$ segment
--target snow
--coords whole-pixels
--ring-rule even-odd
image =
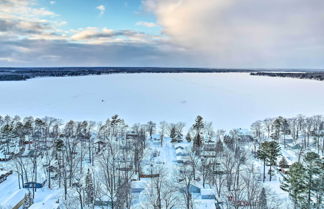
[[[10,208],[14,207],[17,203],[23,199],[25,195],[28,191],[27,189],[19,189],[18,186],[17,175],[15,174],[11,174],[13,175],[8,176],[7,180],[3,181],[5,182],[0,183],[0,208],[2,207],[6,208]],[[29,208],[34,209],[39,209],[43,208],[50,209],[57,209],[58,207],[58,203],[56,203],[60,195],[60,191],[58,190],[51,190],[47,188],[43,188],[45,189],[38,189],[36,193],[35,194],[35,198],[34,202],[36,202]]]
[[[324,97],[319,97],[319,92],[324,92],[324,82],[297,79],[250,76],[246,73],[192,74],[148,74],[121,74],[94,76],[54,78],[38,78],[25,81],[0,81],[0,115],[4,114],[27,116],[31,115],[40,117],[49,116],[65,119],[102,121],[115,114],[119,114],[130,124],[139,122],[143,123],[151,120],[157,122],[164,120],[170,122],[182,121],[188,124],[192,124],[195,118],[199,114],[205,117],[207,121],[213,121],[215,128],[247,128],[253,122],[261,118],[272,117],[279,115],[290,116],[301,114],[311,115],[323,113]]]
[[[44,208],[49,209],[57,209],[59,205],[57,202],[58,199],[60,195],[60,191],[58,190],[51,190],[47,188],[43,188],[45,189],[41,189],[36,193],[35,202],[29,209],[40,209]]]
[[[18,187],[17,182],[17,178],[15,175],[11,175],[6,178],[8,179],[1,183],[0,184],[0,193],[1,191],[0,200],[0,207],[14,207],[17,203],[23,199],[25,195],[25,191],[23,190],[19,190]]]

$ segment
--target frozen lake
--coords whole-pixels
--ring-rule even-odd
[[[197,114],[201,115],[207,120],[213,122],[215,128],[247,128],[254,121],[268,117],[283,116],[293,116],[300,113],[307,115],[324,114],[324,82],[309,80],[302,80],[286,78],[278,78],[251,76],[245,73],[193,74],[144,74],[117,74],[96,76],[45,78],[38,78],[25,81],[18,81],[0,82],[0,114],[27,116],[31,115],[40,117],[49,116],[65,119],[102,121],[115,114],[119,114],[129,124],[140,122],[144,123],[150,120],[157,122],[164,120],[170,122],[182,121],[191,126]]]

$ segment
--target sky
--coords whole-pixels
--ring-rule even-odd
[[[237,68],[254,68],[324,69],[324,0],[316,0],[191,0],[0,0],[0,67],[65,66],[137,66],[182,67]]]

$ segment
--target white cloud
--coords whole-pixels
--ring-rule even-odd
[[[274,0],[270,1],[262,0],[165,0],[143,0],[145,7],[156,15],[158,23],[163,29],[163,32],[170,37],[173,42],[200,53],[202,57],[209,58],[209,63],[215,66],[238,67],[257,67],[324,66],[321,63],[324,57],[324,15],[323,11],[324,7],[324,0]]]
[[[56,4],[56,1],[50,1],[51,6],[52,5]]]
[[[38,8],[36,2],[32,0],[28,1],[8,0],[4,0],[0,2],[0,30],[2,34],[13,37],[25,37],[29,38],[35,35],[42,35],[46,34],[48,35],[53,34],[57,31],[55,26],[62,23],[53,20],[49,21],[47,17],[54,17],[58,15],[44,8]]]
[[[85,28],[75,31],[73,31],[73,35],[71,36],[71,40],[77,42],[81,43],[94,44],[117,43],[149,43],[153,44],[157,41],[161,41],[165,39],[164,38],[160,36],[155,35],[151,35],[131,30],[113,30],[105,28],[102,29],[94,27],[87,27],[89,28]]]
[[[152,28],[150,27],[155,27],[158,25],[156,23],[150,22],[148,22],[140,21],[135,24],[138,26],[142,26]]]
[[[101,16],[102,15],[105,13],[106,9],[106,7],[104,5],[100,5],[95,8],[98,10],[99,10]]]

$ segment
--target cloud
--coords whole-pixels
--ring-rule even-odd
[[[86,43],[92,43],[96,44],[101,43],[122,42],[124,43],[128,42],[147,43],[153,42],[156,40],[160,40],[165,39],[161,36],[153,35],[146,34],[144,33],[131,30],[113,30],[105,28],[102,29],[94,27],[88,27],[90,28],[85,28],[74,32],[72,36],[71,35],[71,40]]]
[[[43,8],[39,8],[35,7],[35,2],[31,0],[29,1],[8,0],[0,1],[0,34],[12,37],[9,39],[18,38],[30,38],[35,35],[41,35],[50,34],[58,30],[54,27],[58,24],[61,24],[61,22],[50,21],[46,18],[56,16],[56,14]]]
[[[163,31],[173,42],[181,45],[189,50],[193,50],[207,58],[209,63],[214,63],[214,66],[239,67],[324,67],[322,60],[324,57],[324,15],[323,11],[324,7],[324,1],[320,0],[273,0],[271,1],[259,0],[166,0],[162,1],[156,0],[144,0],[143,3],[146,9],[154,14],[157,18],[158,23],[163,29]]]
[[[51,6],[52,5],[56,4],[56,1],[50,1]]]
[[[36,34],[41,33],[45,30],[50,28],[49,27],[46,22],[32,21],[24,21],[20,19],[13,18],[9,18],[7,19],[0,19],[0,30],[2,33],[6,32],[16,34],[21,34],[19,35],[26,34]]]
[[[166,67],[176,66],[193,65],[192,59],[195,55],[186,52],[176,46],[158,41],[151,43],[123,42],[117,42],[102,44],[93,44],[75,43],[64,40],[20,40],[8,42],[0,41],[1,48],[0,49],[0,65],[5,66],[168,66]],[[165,47],[160,47],[162,45]]]
[[[59,28],[65,24],[55,13],[39,6],[36,0],[0,0],[0,66],[69,66],[78,65],[93,66],[97,65],[158,66],[220,67],[257,68],[261,67],[314,68],[324,68],[324,31],[323,27],[324,17],[324,0],[275,0],[271,1],[259,0],[148,0],[142,0],[146,10],[156,15],[157,22],[137,22],[137,26],[152,27],[158,25],[164,31],[159,35],[154,35],[127,29],[123,30],[114,30],[106,28],[89,27],[64,31]],[[101,5],[96,7],[102,15],[107,9]]]
[[[158,25],[156,23],[150,22],[148,22],[140,21],[135,24],[138,26],[142,26],[150,28],[152,27],[156,27]]]
[[[95,8],[98,10],[99,10],[101,16],[102,15],[105,13],[106,9],[106,7],[104,5],[100,5]]]
[[[37,2],[34,0],[28,0],[24,1],[18,0],[1,0],[0,2],[0,6],[1,10],[0,11],[0,15],[1,17],[5,16],[9,17],[23,17],[33,19],[38,19],[42,17],[51,16],[55,16],[56,14],[44,8],[38,7],[37,6]]]

